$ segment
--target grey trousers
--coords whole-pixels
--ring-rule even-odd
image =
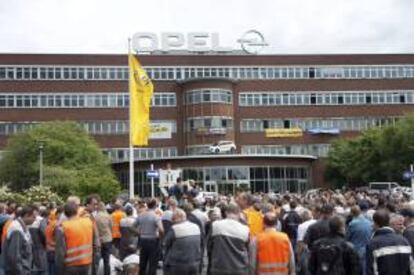
[[[164,267],[164,275],[199,275],[199,265],[195,265],[191,266],[168,266]]]
[[[64,274],[65,275],[91,275],[91,265],[86,265],[82,266],[77,266],[69,267],[65,267]]]

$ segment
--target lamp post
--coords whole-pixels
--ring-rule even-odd
[[[414,200],[414,179],[413,175],[411,175],[411,200]],[[410,166],[410,170],[411,174],[413,174],[414,172],[414,166],[412,163]]]
[[[39,142],[38,140],[39,156],[39,183],[41,187],[43,184],[43,157],[44,141],[40,140]]]

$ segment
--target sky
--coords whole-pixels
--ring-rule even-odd
[[[162,32],[180,32],[185,34],[189,32],[218,32],[220,39],[220,45],[241,48],[237,41],[246,30],[254,29],[261,32],[269,45],[262,53],[269,54],[357,53],[414,53],[414,0],[221,0],[82,0],[0,0],[0,53],[126,53],[128,48],[128,38],[137,32],[152,32],[158,35]]]

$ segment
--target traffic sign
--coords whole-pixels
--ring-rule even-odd
[[[146,173],[147,177],[152,178],[159,178],[159,171],[155,170],[147,170]]]
[[[414,172],[410,171],[407,171],[403,173],[403,177],[406,179],[413,179],[414,177]]]

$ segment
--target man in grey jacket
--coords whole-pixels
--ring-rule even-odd
[[[47,212],[44,206],[38,207],[35,206],[35,220],[28,228],[31,235],[32,242],[33,258],[33,268],[32,275],[47,275],[47,267],[48,263],[47,259],[46,242],[46,238],[45,233],[47,224],[45,221],[44,223],[45,215],[47,219]]]
[[[12,222],[7,232],[7,236],[2,248],[5,265],[5,274],[22,275],[28,275],[32,274],[32,261],[33,257],[32,250],[32,240],[28,228],[35,220],[35,211],[33,207],[24,207],[21,211],[19,216]]]
[[[199,274],[199,267],[202,256],[201,251],[201,235],[199,227],[195,224],[187,221],[186,213],[181,209],[176,209],[173,213],[172,222],[173,220],[173,225],[166,235],[164,241],[166,249],[164,264],[164,275],[173,275],[177,274],[184,275],[195,275]]]
[[[248,251],[249,243],[249,228],[241,223],[239,222],[240,212],[240,208],[236,205],[231,203],[227,206],[225,212],[227,218],[213,222],[208,243],[209,265],[209,270],[211,275],[223,275],[227,274],[232,275],[242,275],[249,274],[249,255]]]

